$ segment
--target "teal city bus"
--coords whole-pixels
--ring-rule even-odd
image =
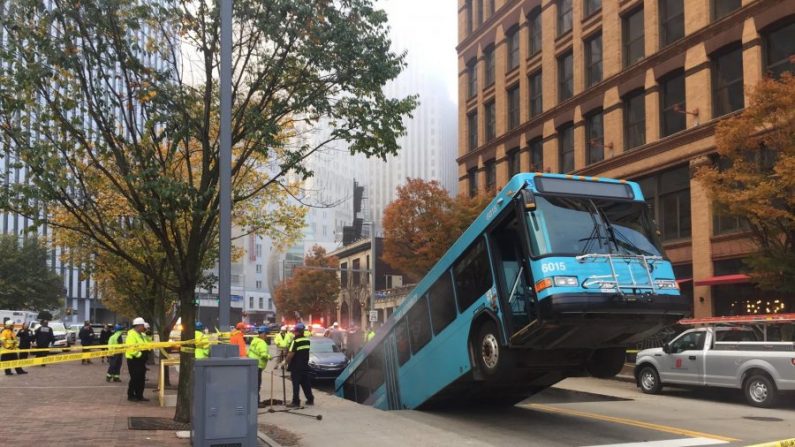
[[[670,262],[665,259],[647,206],[637,183],[619,180],[551,174],[527,173],[514,176],[479,216],[411,292],[335,382],[336,395],[383,409],[423,409],[470,399],[498,404],[513,404],[565,378],[589,374],[600,378],[618,374],[624,363],[625,348],[686,316],[690,311],[689,301],[681,295]]]

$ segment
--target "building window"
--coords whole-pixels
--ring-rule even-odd
[[[735,10],[739,9],[741,6],[742,0],[711,0],[712,14],[713,20],[717,20],[728,15]]]
[[[495,66],[494,47],[490,46],[484,50],[483,58],[485,67],[485,77],[484,88],[491,86],[495,81]]]
[[[509,150],[506,155],[508,166],[509,176],[513,176],[519,173],[521,169],[520,166],[520,156],[519,147]]]
[[[713,117],[718,117],[743,108],[744,104],[743,79],[743,68],[742,49],[741,45],[734,45],[721,51],[712,57]]]
[[[476,59],[472,59],[467,65],[468,92],[468,97],[472,97],[476,95],[478,86],[477,79],[477,63]]]
[[[466,0],[466,28],[467,34],[471,34],[473,30],[473,5],[472,0]]]
[[[485,173],[486,189],[488,191],[494,191],[496,186],[496,164],[494,159],[490,159],[492,160],[487,160],[484,164]]]
[[[622,21],[623,35],[624,65],[628,67],[644,57],[644,27],[643,8],[638,8],[631,13],[623,17]]]
[[[683,130],[686,128],[686,116],[685,83],[684,72],[678,71],[673,74],[668,76],[660,82],[661,92],[661,138]]]
[[[795,55],[795,21],[765,33],[765,57],[766,69],[768,76],[776,78],[780,77],[783,72],[788,71],[795,74],[795,61],[792,56]]]
[[[342,262],[344,263],[340,263],[340,277],[341,287],[343,288],[347,288],[348,286],[348,266],[347,262]]]
[[[719,235],[746,231],[750,228],[746,219],[733,215],[718,207],[715,207],[713,211],[713,235]]]
[[[571,30],[572,28],[572,0],[557,0],[557,25],[558,37]]]
[[[638,182],[657,222],[661,232],[661,239],[667,241],[687,238],[691,236],[690,176],[689,166],[685,165],[639,180]]]
[[[257,257],[261,257],[262,255],[262,245],[263,244],[257,243],[255,247]]]
[[[625,133],[624,137],[625,141],[624,147],[628,150],[645,144],[645,94],[643,90],[638,90],[625,96],[624,101],[624,123]]]
[[[660,47],[666,46],[683,37],[684,35],[684,0],[659,0],[659,7],[660,33]]]
[[[254,308],[254,299],[253,297],[249,297],[249,309]]]
[[[520,96],[519,85],[517,84],[509,88],[507,94],[508,129],[513,129],[519,126],[520,120]]]
[[[561,102],[573,96],[573,59],[572,52],[569,52],[562,55],[558,58],[558,75],[559,101]]]
[[[258,301],[259,307],[257,308],[261,309],[264,309],[264,299],[263,297],[259,297]]]
[[[574,146],[573,125],[569,123],[558,128],[559,161],[560,171],[562,173],[569,172],[574,170]]]
[[[496,135],[496,122],[495,103],[493,100],[485,105],[485,134],[486,142],[490,142],[495,139]]]
[[[478,145],[478,121],[477,112],[473,112],[467,115],[468,146],[468,150],[471,152],[477,149]]]
[[[535,7],[530,13],[528,17],[529,27],[529,57],[539,53],[541,50],[542,25],[541,24],[541,11],[540,7]]]
[[[478,192],[478,177],[477,168],[472,168],[467,171],[469,191],[469,197],[473,197],[477,196]]]
[[[586,71],[586,86],[589,87],[601,81],[602,79],[602,38],[601,34],[597,34],[597,35],[589,39],[585,43]]]
[[[256,273],[262,273],[262,265],[257,263],[255,269]]]
[[[262,289],[262,282],[261,280],[257,280],[256,282],[255,280],[255,288],[258,289]]]
[[[518,27],[513,27],[508,33],[506,37],[507,59],[507,71],[511,71],[519,66],[520,55],[519,40],[520,35]]]
[[[603,113],[601,109],[585,116],[586,144],[587,164],[595,163],[604,159],[604,140],[603,117]]]
[[[587,17],[601,10],[601,0],[583,0],[583,17]]]
[[[268,300],[268,309],[271,310],[273,309],[273,300],[274,299],[270,298]]]
[[[528,143],[530,153],[532,169],[537,172],[543,172],[544,168],[543,155],[543,142],[540,137],[532,140]]]
[[[529,92],[530,96],[529,103],[529,114],[531,118],[536,116],[542,113],[543,104],[542,97],[543,95],[541,70],[529,75]]]
[[[484,9],[483,0],[478,0],[477,17],[477,24],[479,25],[483,23],[484,17]]]
[[[495,11],[495,0],[487,0],[488,10],[488,16],[490,17],[494,15]]]

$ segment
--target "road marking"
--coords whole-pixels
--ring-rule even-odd
[[[526,404],[520,406],[541,411],[566,415],[576,416],[626,425],[658,431],[696,438],[707,438],[729,442],[738,441],[738,439],[724,436],[705,433],[674,427],[656,424],[637,420],[622,418],[575,410],[560,408],[542,404]]]
[[[699,438],[688,438],[664,440],[657,441],[639,442],[599,445],[589,446],[592,447],[688,447],[712,445],[725,444],[728,442],[709,438]]]

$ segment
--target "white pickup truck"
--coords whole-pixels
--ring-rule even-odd
[[[638,353],[635,368],[636,383],[644,393],[653,394],[659,393],[664,385],[673,385],[719,387],[742,389],[749,404],[758,407],[769,407],[773,405],[780,391],[795,390],[795,345],[791,324],[784,326],[778,325],[774,328],[736,326],[726,327],[718,326],[698,327],[684,332],[661,348],[646,349]]]

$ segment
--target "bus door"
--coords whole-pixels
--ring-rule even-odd
[[[507,215],[491,230],[490,235],[493,257],[494,269],[497,280],[505,322],[511,336],[524,329],[536,319],[536,298],[532,287],[528,286],[533,283],[527,260],[526,243],[521,219],[517,217],[516,207],[511,207]]]

